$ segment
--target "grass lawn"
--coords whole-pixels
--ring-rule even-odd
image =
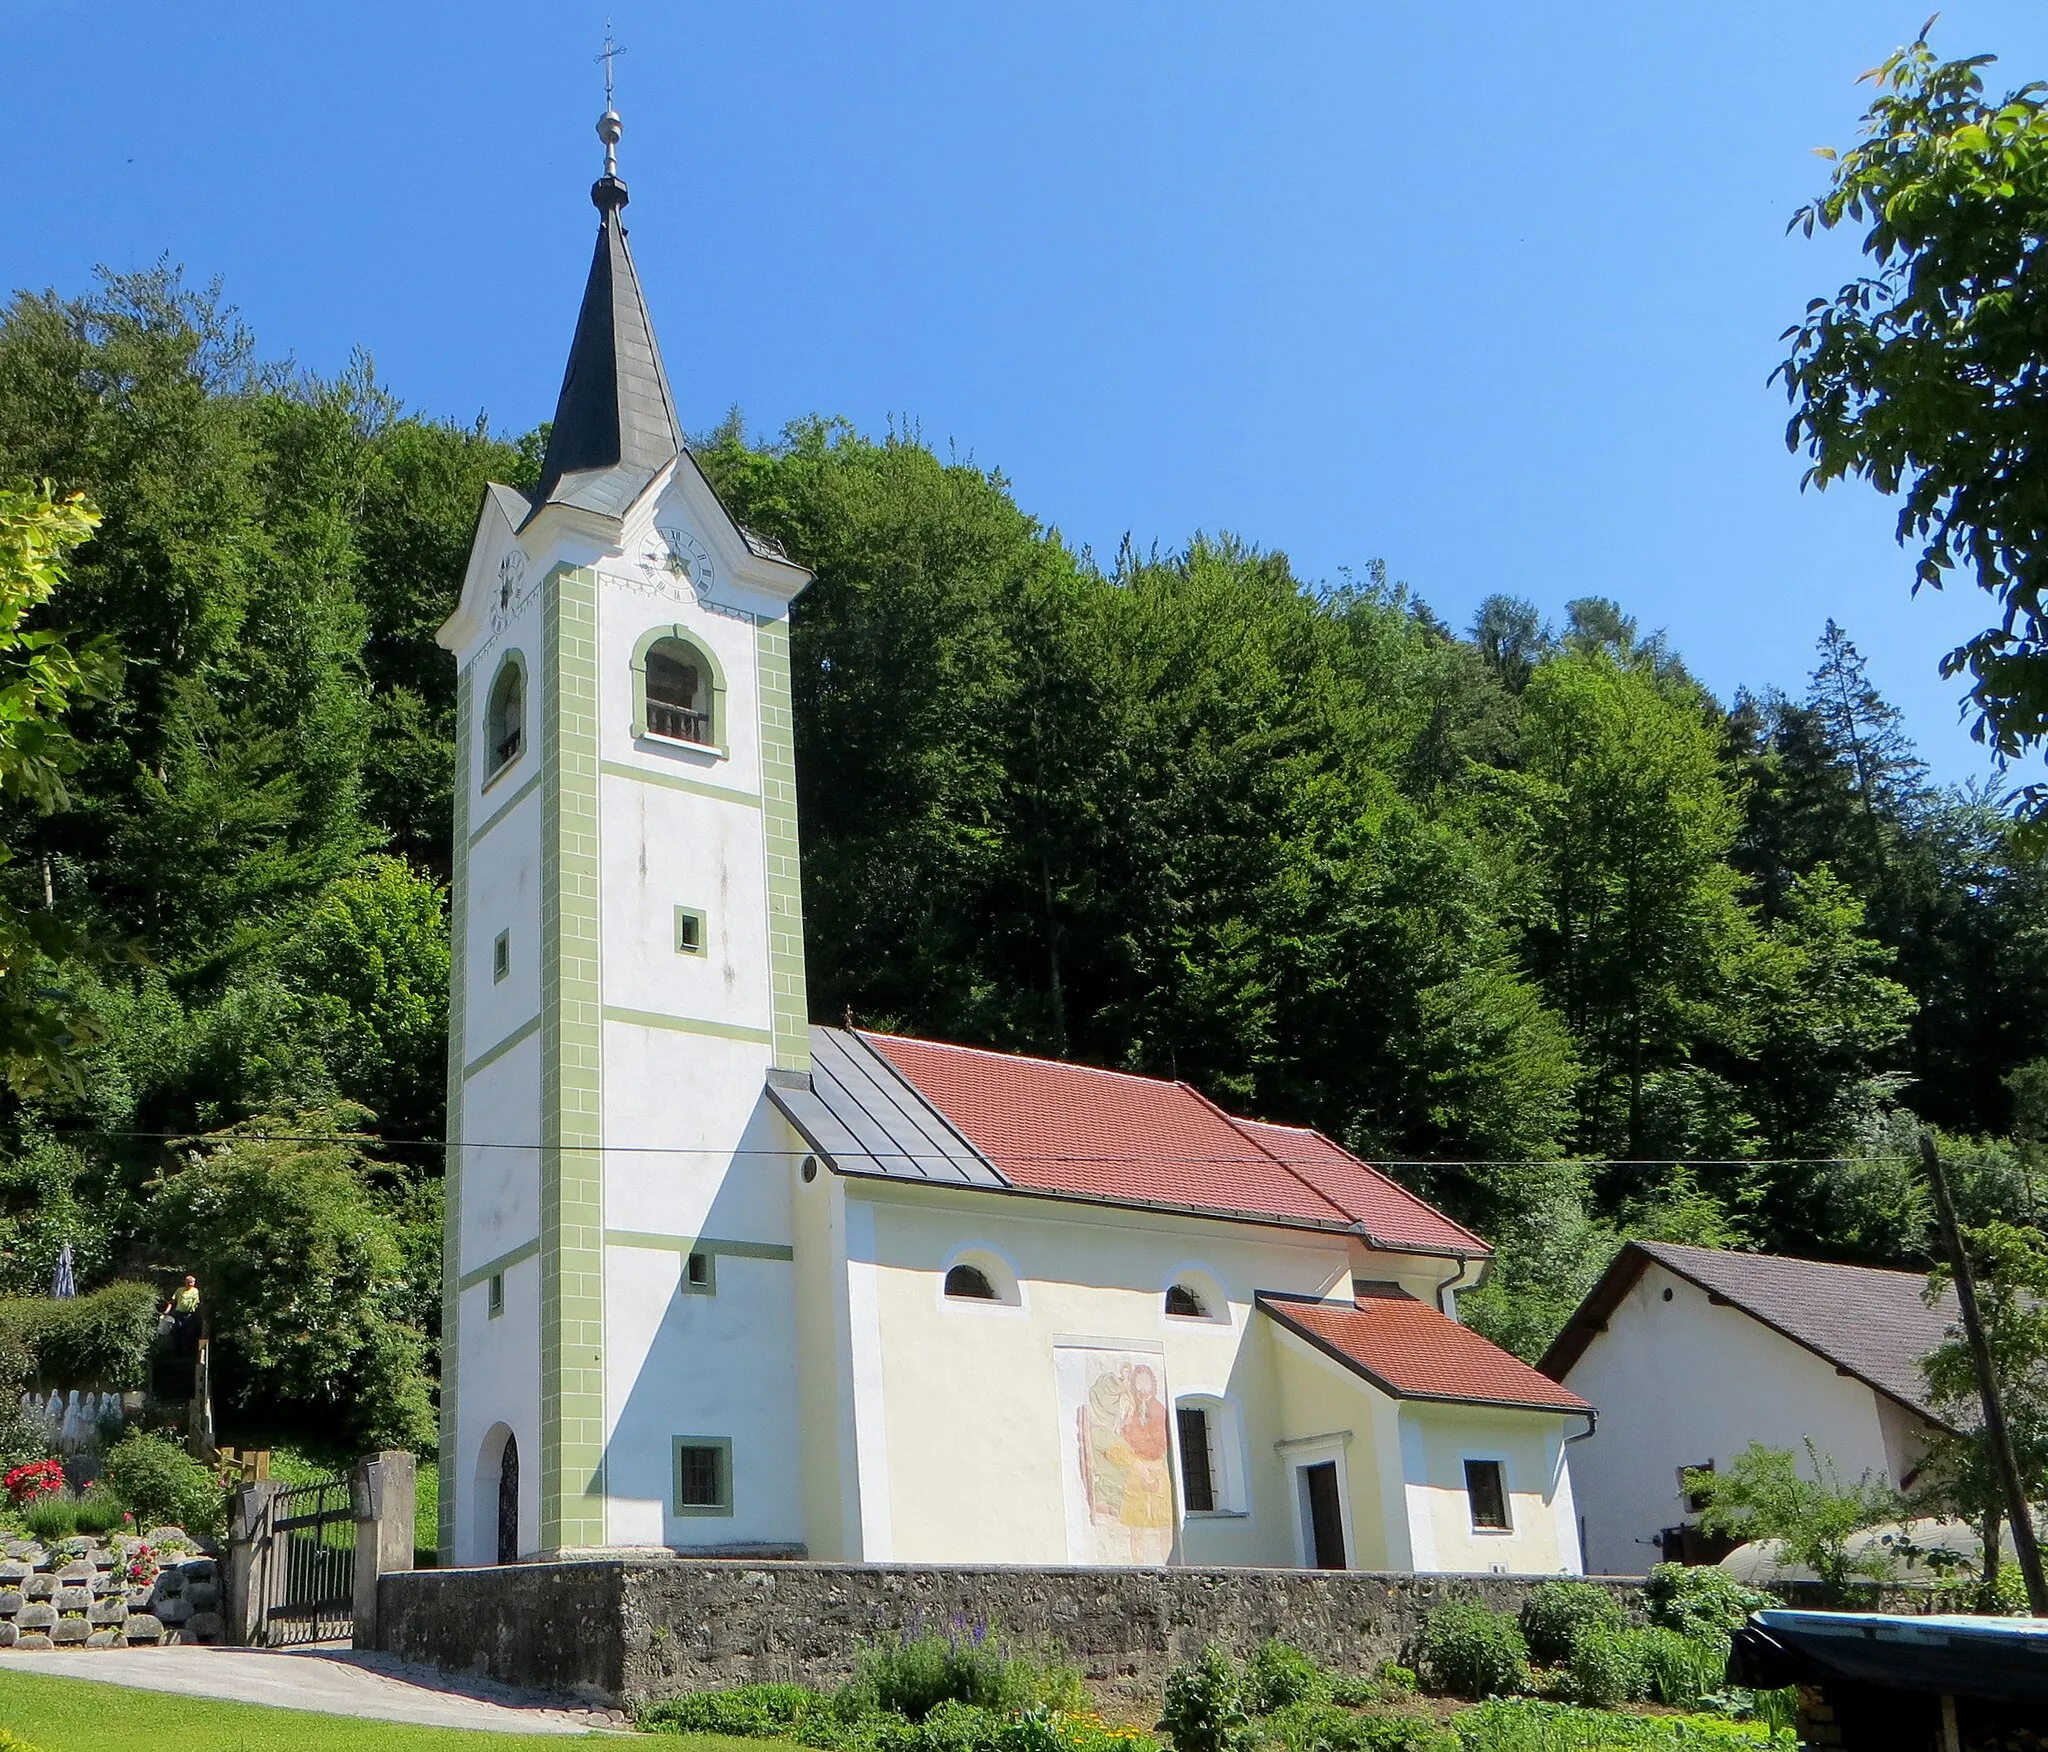
[[[42,1752],[166,1752],[167,1748],[192,1748],[210,1752],[544,1752],[579,1738],[462,1731],[193,1698],[90,1681],[0,1671],[0,1724]],[[664,1752],[767,1752],[763,1742],[708,1736],[665,1736],[637,1742]]]

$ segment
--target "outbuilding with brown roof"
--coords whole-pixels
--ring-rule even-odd
[[[1590,1571],[1637,1574],[1664,1555],[1697,1548],[1684,1531],[1691,1515],[1678,1481],[1686,1467],[1722,1467],[1751,1442],[1796,1453],[1810,1472],[1806,1444],[1845,1481],[1868,1474],[1908,1483],[1942,1417],[1928,1399],[1919,1361],[1941,1343],[1955,1317],[1953,1292],[1930,1306],[1922,1273],[1635,1240],[1626,1245],[1537,1365],[1544,1375],[1600,1404],[1598,1432],[1573,1448],[1573,1472]]]

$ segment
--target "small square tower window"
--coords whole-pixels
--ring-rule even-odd
[[[728,1515],[732,1514],[731,1441],[726,1438],[677,1437],[674,1446],[674,1513],[679,1516]]]
[[[1471,1523],[1475,1529],[1508,1531],[1511,1526],[1502,1462],[1495,1459],[1466,1459],[1464,1467]]]
[[[707,1251],[692,1251],[685,1256],[682,1275],[682,1287],[687,1294],[715,1294],[715,1256]]]
[[[488,1281],[488,1298],[487,1303],[488,1317],[496,1318],[503,1314],[504,1306],[504,1281],[502,1272],[492,1273]]]
[[[493,953],[493,975],[494,983],[502,982],[509,974],[511,962],[510,957],[509,931],[501,931],[494,940]]]
[[[706,953],[706,921],[704,913],[695,909],[678,906],[674,910],[674,929],[675,949],[678,954],[702,955]]]

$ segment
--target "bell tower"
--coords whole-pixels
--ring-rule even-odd
[[[535,490],[487,489],[458,607],[438,636],[458,667],[439,1543],[444,1564],[607,1547],[772,1547],[800,1541],[793,1266],[785,1137],[762,1095],[769,1073],[808,1070],[789,663],[789,607],[810,574],[733,520],[688,451],[621,218],[629,196],[616,171],[620,118],[609,106],[598,124],[606,169],[591,191],[600,223],[549,442]]]

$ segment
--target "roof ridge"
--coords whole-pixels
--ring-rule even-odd
[[[1287,1175],[1319,1201],[1355,1227],[1362,1222],[1356,1215],[1339,1204],[1276,1153],[1268,1148],[1246,1129],[1247,1122],[1229,1113],[1199,1090],[1190,1085],[1177,1083],[1226,1123],[1239,1136],[1243,1137],[1266,1158],[1280,1167]]]
[[[1868,1264],[1861,1262],[1810,1258],[1806,1256],[1731,1248],[1714,1248],[1691,1244],[1632,1238],[1632,1244],[1658,1258],[1661,1249],[1693,1257],[1717,1257],[1735,1260],[1760,1260],[1777,1264],[1813,1267],[1829,1270],[1847,1271],[1894,1279],[1923,1279],[1928,1275],[1925,1270]]]
[[[895,1040],[945,1051],[976,1055],[1011,1063],[1037,1064],[1056,1069],[1078,1071],[1092,1075],[1139,1082],[1160,1088],[1192,1087],[1174,1079],[1164,1078],[1076,1061],[955,1042],[935,1040],[927,1037],[893,1034],[885,1031],[856,1028],[851,1031],[867,1040]]]

